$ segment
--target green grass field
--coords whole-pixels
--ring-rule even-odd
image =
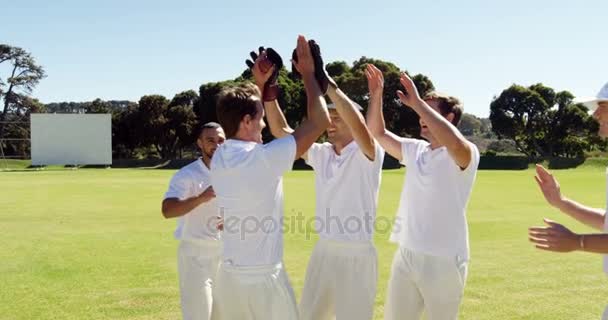
[[[91,169],[24,172],[0,172],[0,319],[176,319],[180,318],[176,266],[176,242],[171,238],[175,222],[163,219],[159,210],[161,199],[173,170]],[[608,280],[602,271],[601,256],[584,253],[558,254],[535,250],[527,240],[527,227],[542,223],[542,217],[550,217],[578,231],[589,230],[545,205],[533,179],[533,171],[480,171],[468,212],[472,259],[460,319],[597,319],[608,302]],[[590,205],[601,207],[605,205],[605,170],[596,166],[556,172],[565,194]],[[300,212],[311,217],[314,211],[314,185],[312,173],[301,171],[288,174],[285,180],[286,216]],[[305,233],[287,233],[285,237],[285,261],[296,295],[300,295],[307,263],[316,237],[307,241]],[[388,243],[388,232],[376,234],[380,271],[375,318],[382,319],[386,287],[395,246]],[[403,170],[384,171],[378,216],[393,218],[403,181]]]

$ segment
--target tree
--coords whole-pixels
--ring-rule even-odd
[[[473,136],[481,134],[482,122],[480,121],[482,120],[471,114],[464,113],[462,116],[458,125],[458,129],[462,132],[463,135],[468,136]]]
[[[0,138],[4,137],[3,136],[8,113],[19,113],[28,112],[21,109],[26,108],[30,105],[24,103],[40,80],[45,77],[45,73],[42,67],[38,65],[30,53],[19,47],[14,47],[4,44],[0,44],[0,64],[7,62],[11,65],[9,67],[10,73],[5,81],[0,76],[0,98],[3,102],[3,110],[0,114]]]
[[[198,98],[193,102],[193,109],[198,119],[201,123],[212,122],[217,122],[216,105],[217,100],[217,96],[225,86],[234,85],[235,81],[230,80],[228,81],[207,83],[200,86]]]
[[[139,140],[139,146],[145,147],[151,145],[162,159],[167,159],[175,156],[179,148],[184,146],[192,141],[192,132],[196,124],[196,116],[191,105],[172,105],[164,96],[158,95],[148,95],[142,97],[139,102],[139,106],[134,116],[135,126],[134,124],[135,133]],[[189,94],[183,93],[177,95],[173,101],[178,101],[183,102],[182,98]]]
[[[502,92],[491,104],[491,111],[490,118],[494,132],[501,138],[512,139],[519,151],[536,160],[560,156],[571,157],[582,157],[585,150],[590,150],[598,145],[592,142],[598,127],[588,114],[585,107],[572,104],[573,95],[566,91],[556,93],[553,89],[540,84],[536,84],[526,88],[518,85],[513,85]]]
[[[125,107],[112,113],[112,149],[114,158],[133,158],[135,155],[135,149],[141,145],[139,137],[137,135],[137,131],[136,127],[139,123],[137,117],[138,106],[137,103],[131,102]]]
[[[87,103],[85,108],[86,112],[87,113],[104,114],[108,113],[112,113],[112,107],[108,102],[104,101],[99,98],[98,98],[91,102],[92,103]]]
[[[30,115],[33,113],[41,113],[45,112],[45,106],[36,99],[19,95],[17,100],[14,102],[20,106],[17,112],[8,113],[5,119],[6,122],[4,131],[5,137],[12,139],[4,141],[2,147],[5,154],[15,156],[22,158],[28,158],[31,153],[29,140],[30,136]]]
[[[386,61],[364,57],[362,57],[353,63],[353,66],[335,79],[338,84],[341,88],[348,96],[367,110],[368,93],[367,82],[364,73],[367,64],[373,64],[380,69],[383,73],[385,81],[384,98],[384,114],[387,128],[397,134],[403,136],[413,136],[418,137],[420,132],[419,121],[419,117],[411,108],[403,106],[396,96],[396,91],[402,88],[399,80],[401,71],[395,64]],[[421,74],[417,74],[412,77],[420,94],[423,96],[434,89],[432,81],[427,77]]]

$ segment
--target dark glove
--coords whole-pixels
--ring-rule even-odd
[[[335,81],[327,74],[321,54],[319,45],[312,38],[308,41],[311,53],[315,66],[315,77],[321,90],[323,94],[326,94],[329,86],[330,85],[335,88],[337,88]],[[297,77],[301,76],[292,63],[292,73]],[[292,54],[292,59],[297,62],[298,60],[297,54],[295,48]]]
[[[280,69],[283,67],[283,62],[281,57],[274,49],[270,48],[259,47],[259,54],[266,50],[266,58],[260,61],[260,70],[265,73],[274,66],[274,70],[271,76],[264,85],[263,92],[263,101],[272,101],[278,98],[279,92],[279,87],[277,82]],[[246,64],[250,69],[253,68],[254,64],[258,57],[258,54],[252,51],[250,54],[252,60],[246,60]]]

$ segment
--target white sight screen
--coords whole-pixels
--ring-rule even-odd
[[[111,165],[112,161],[111,136],[111,114],[31,114],[31,151],[32,165],[64,165],[68,164],[79,165],[95,164],[100,165]]]

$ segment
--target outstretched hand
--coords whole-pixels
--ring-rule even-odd
[[[564,226],[554,221],[545,218],[544,221],[547,225],[546,227],[533,227],[529,228],[529,240],[534,243],[536,248],[549,251],[558,252],[570,252],[581,248],[579,240],[580,240],[579,236]]]
[[[400,101],[405,105],[411,108],[415,109],[422,101],[414,82],[406,73],[402,72],[400,78],[400,82],[404,89],[404,91],[400,90],[396,91]]]

